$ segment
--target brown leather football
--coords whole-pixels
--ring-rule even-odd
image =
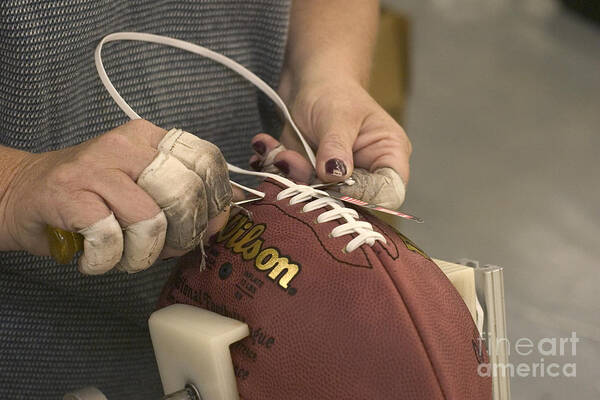
[[[266,198],[248,206],[249,214],[237,213],[206,249],[206,268],[201,270],[202,253],[198,251],[185,256],[165,287],[159,302],[159,308],[174,303],[192,304],[248,323],[250,336],[230,346],[241,400],[339,399],[486,400],[492,397],[491,378],[478,375],[478,363],[487,363],[487,356],[469,311],[452,284],[435,264],[409,240],[372,216],[359,212],[359,223],[348,215],[357,211],[331,205],[332,200],[319,200],[269,179],[260,186]]]

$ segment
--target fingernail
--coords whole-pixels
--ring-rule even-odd
[[[281,160],[281,161],[274,162],[274,166],[278,168],[283,174],[288,175],[290,171],[290,169],[289,164],[285,161]]]
[[[252,146],[255,151],[260,155],[264,155],[266,151],[266,147],[265,145],[262,141],[258,141],[254,143],[253,142]]]
[[[250,166],[253,170],[258,171],[260,170],[260,164],[261,164],[260,160],[256,160],[252,162],[251,161]]]
[[[347,171],[347,169],[344,163],[344,162],[339,159],[331,159],[327,161],[325,165],[326,173],[337,177],[342,177],[346,175]]]

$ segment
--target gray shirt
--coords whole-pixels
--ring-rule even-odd
[[[100,83],[93,62],[94,47],[104,35],[118,31],[150,32],[174,37],[209,47],[234,59],[253,71],[273,87],[277,86],[284,53],[290,0],[158,0],[146,1],[124,0],[5,0],[0,3],[0,144],[33,152],[49,151],[76,144],[101,134],[127,121]],[[89,385],[96,385],[111,399],[157,399],[162,392],[147,328],[147,318],[154,308],[158,294],[174,263],[158,263],[146,271],[132,275],[113,271],[103,276],[82,276],[73,265],[58,265],[49,258],[35,257],[22,252],[0,252],[0,398],[58,398],[67,391]],[[136,42],[108,44],[103,51],[105,66],[116,88],[141,116],[166,129],[173,127],[182,128],[218,145],[229,162],[245,167],[249,156],[249,140],[256,133],[275,129],[273,114],[267,101],[245,80],[211,61],[174,49]]]

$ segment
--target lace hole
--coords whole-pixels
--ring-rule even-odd
[[[349,253],[346,248],[345,246],[343,249],[342,247],[342,253],[347,254]]]

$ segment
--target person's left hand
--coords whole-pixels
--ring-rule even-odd
[[[380,106],[375,101],[361,85],[353,81],[341,80],[305,84],[288,96],[291,113],[298,127],[312,147],[317,149],[316,177],[323,182],[338,182],[352,176],[356,182],[354,186],[341,186],[341,193],[372,203],[396,209],[403,203],[405,191],[404,186],[409,180],[409,158],[412,150],[410,141],[401,126]],[[250,164],[253,169],[280,173],[298,182],[313,183],[316,173],[307,159],[300,143],[290,127],[286,126],[281,136],[281,143],[269,135],[262,133],[253,138],[252,145],[256,154],[251,157]]]

